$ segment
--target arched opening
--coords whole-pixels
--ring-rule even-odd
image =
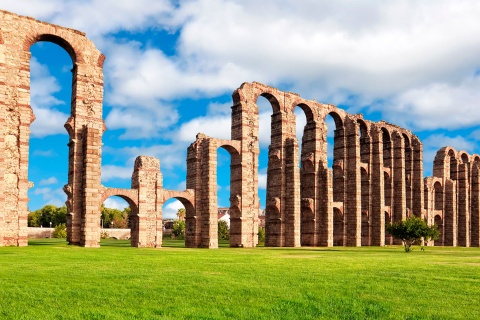
[[[434,190],[434,210],[443,210],[444,207],[443,188],[440,182],[436,181],[433,186]]]
[[[368,212],[364,211],[362,211],[361,220],[361,245],[364,246],[369,246],[370,244],[370,225],[369,216]]]
[[[237,246],[242,243],[242,225],[243,221],[238,198],[242,193],[241,157],[238,151],[233,147],[229,145],[222,145],[217,150],[217,186],[218,184],[217,193],[222,195],[222,202],[219,202],[217,221],[218,228],[217,230],[219,245],[224,245]]]
[[[412,212],[413,208],[413,196],[412,192],[413,188],[412,189],[413,175],[413,151],[409,137],[403,133],[402,135],[404,142],[404,146],[405,168],[405,182],[406,198],[406,202],[407,212]],[[413,212],[414,215],[419,216],[422,212]]]
[[[219,147],[217,150],[217,188],[218,210],[218,237],[219,245],[228,242],[230,238],[231,223],[230,222],[231,217],[230,212],[230,200],[232,192],[231,185],[232,171],[231,173],[232,160],[229,152],[223,147]]]
[[[342,246],[346,245],[345,240],[345,228],[344,217],[343,213],[339,208],[335,207],[333,209],[333,245],[336,246]]]
[[[187,222],[189,217],[187,217],[187,211],[185,206],[179,199],[171,198],[166,200],[162,206],[162,247],[184,247],[186,244]],[[195,222],[193,228],[195,230]],[[189,221],[191,225],[192,221]]]
[[[443,244],[443,221],[440,215],[435,215],[434,220],[435,226],[436,224],[440,235],[438,239],[434,241],[434,245],[437,246],[442,246]]]
[[[64,146],[68,143],[69,138],[64,126],[71,112],[70,107],[72,88],[63,84],[72,82],[72,70],[75,57],[72,48],[62,39],[52,36],[44,36],[30,47],[31,56],[30,63],[30,104],[36,119],[30,127],[30,135],[28,155],[28,181],[33,182],[33,186],[28,192],[29,227],[40,227],[44,230],[29,229],[29,237],[41,237],[48,236],[63,237],[66,233],[66,227],[69,214],[64,202],[68,199],[62,189],[69,179],[68,166],[69,150]],[[56,227],[59,231],[54,233]]]
[[[450,149],[448,153],[448,157],[450,158],[449,165],[450,163],[450,167],[449,174],[450,174],[449,178],[452,180],[457,180],[457,174],[458,168],[457,164],[458,164],[454,150]]]
[[[333,201],[342,206],[345,199],[345,131],[342,119],[336,112],[330,112],[326,118],[325,121],[327,136],[327,160],[332,176]],[[334,245],[346,245],[345,241],[346,237],[345,232],[345,220],[342,212],[342,219],[334,220],[333,228],[334,240]]]
[[[387,233],[387,226],[392,223],[391,218],[391,214],[390,216],[389,212],[385,211],[384,214],[385,225],[384,229],[385,237],[385,245],[391,245],[393,240],[393,237]]]
[[[138,216],[137,207],[133,200],[123,195],[116,196],[110,196],[104,201],[101,208],[100,217],[101,238],[100,245],[103,246],[119,246],[123,245],[130,246],[132,237],[131,228],[132,225],[131,220],[135,220]]]
[[[258,243],[264,242],[266,246],[282,246],[282,234],[283,230],[280,210],[277,205],[271,205],[272,202],[279,202],[281,198],[282,188],[282,148],[283,144],[282,139],[282,117],[279,104],[275,97],[267,93],[263,93],[257,97],[256,105],[258,109],[259,127],[258,135],[260,151],[258,161],[258,191],[260,203],[259,214],[259,233]]]

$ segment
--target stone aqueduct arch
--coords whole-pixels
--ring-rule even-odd
[[[106,130],[102,117],[103,80],[102,67],[105,58],[81,32],[0,11],[0,155],[0,246],[8,245],[25,246],[27,242],[28,167],[30,125],[34,119],[30,103],[30,46],[39,41],[48,41],[58,44],[68,52],[74,63],[71,114],[65,126],[69,136],[68,182],[64,189],[68,197],[67,204],[68,215],[67,230],[69,243],[89,247],[98,247],[100,238],[100,207],[105,199],[114,195],[124,198],[131,205],[132,245],[139,247],[160,247],[162,243],[162,206],[170,197],[180,200],[186,208],[186,247],[218,248],[217,229],[217,187],[216,176],[217,148],[225,148],[231,155],[231,192],[230,199],[231,229],[230,246],[253,247],[257,244],[259,202],[258,191],[259,125],[257,99],[261,96],[266,98],[272,106],[271,139],[268,155],[266,216],[266,246],[280,246],[384,245],[394,241],[384,233],[386,223],[403,219],[412,214],[424,217],[430,223],[441,223],[442,238],[435,243],[445,245],[480,246],[479,212],[480,186],[479,170],[480,156],[459,152],[447,147],[438,152],[434,164],[434,176],[423,179],[422,143],[410,131],[385,122],[369,122],[360,115],[351,115],[332,105],[304,99],[292,92],[283,92],[259,83],[245,83],[233,93],[231,140],[221,140],[200,134],[188,149],[187,162],[187,191],[163,190],[159,159],[142,156],[136,159],[132,177],[132,189],[105,188],[100,180],[102,134]],[[330,168],[327,156],[327,126],[325,120],[329,115],[335,122],[333,157]],[[302,140],[297,142],[295,107],[301,107],[307,119]]]

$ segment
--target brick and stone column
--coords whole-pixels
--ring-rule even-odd
[[[383,144],[382,135],[382,131],[375,125],[373,125],[370,131],[372,139],[372,170],[371,177],[372,181],[371,186],[371,204],[372,238],[371,245],[384,246],[385,244],[385,225],[384,202],[385,200],[384,183]]]
[[[359,130],[359,126],[355,118],[348,118],[345,120],[346,144],[346,165],[344,170],[345,174],[345,187],[344,214],[346,226],[346,246],[361,246],[361,186],[360,163],[360,149],[358,132]]]
[[[479,168],[478,163],[474,162],[472,167],[471,188],[471,204],[470,202],[471,208],[471,247],[480,247],[480,208],[479,204],[480,200],[480,179]]]
[[[154,157],[140,156],[135,159],[134,171],[132,177],[132,189],[138,189],[138,211],[135,224],[138,231],[132,229],[132,237],[131,242],[132,246],[141,247],[157,247],[161,246],[162,240],[158,238],[162,233],[158,234],[158,229],[162,227],[158,225],[158,221],[157,216],[161,217],[161,209],[159,205],[162,201],[158,197],[158,190],[162,188],[162,176],[160,172],[160,161]]]
[[[456,182],[450,179],[446,179],[445,183],[444,192],[444,232],[445,230],[444,239],[444,244],[448,246],[457,246],[457,203]]]
[[[470,192],[468,174],[468,163],[463,163],[458,165],[457,195],[458,225],[457,233],[458,231],[457,245],[459,246],[470,247],[470,198],[469,200]]]

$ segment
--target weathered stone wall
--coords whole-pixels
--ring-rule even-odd
[[[451,147],[444,147],[437,152],[434,162],[433,169],[433,177],[428,177],[424,179],[425,187],[425,196],[427,201],[425,202],[426,216],[430,225],[434,223],[438,225],[441,235],[440,239],[434,243],[437,245],[460,246],[470,247],[471,246],[480,247],[480,209],[479,205],[480,191],[479,185],[480,179],[479,171],[480,165],[480,155],[475,154],[471,155],[464,151],[457,151]]]
[[[73,78],[71,115],[65,126],[69,135],[69,166],[68,183],[65,187],[67,194],[68,221],[67,225],[70,243],[93,247],[98,246],[98,227],[92,216],[98,213],[101,204],[98,197],[100,185],[100,155],[101,137],[105,127],[102,118],[103,79],[102,66],[105,58],[85,36],[82,32],[38,21],[32,18],[20,16],[0,10],[0,151],[2,155],[0,162],[0,245],[9,245],[26,246],[27,242],[28,189],[31,185],[28,181],[28,168],[30,125],[35,120],[30,103],[30,46],[37,42],[46,41],[56,43],[68,52],[73,62]]]

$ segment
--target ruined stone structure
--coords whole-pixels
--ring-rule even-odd
[[[68,182],[63,189],[67,195],[67,230],[69,243],[89,247],[99,246],[101,203],[110,196],[121,196],[131,207],[131,245],[138,247],[162,247],[162,206],[170,197],[180,200],[186,209],[186,247],[217,248],[218,203],[217,198],[217,148],[224,148],[231,155],[230,208],[230,245],[236,247],[255,247],[257,243],[259,200],[258,196],[259,116],[257,101],[260,97],[266,98],[272,106],[271,139],[268,156],[266,218],[266,245],[282,247],[347,245],[351,246],[392,244],[394,239],[385,235],[385,225],[414,214],[440,226],[442,237],[436,244],[445,245],[480,246],[479,211],[479,156],[444,148],[439,151],[435,160],[433,177],[423,179],[422,143],[410,131],[385,122],[371,122],[331,105],[303,99],[297,94],[286,92],[258,83],[245,83],[233,93],[231,140],[224,140],[200,134],[187,150],[187,191],[163,190],[159,159],[141,156],[135,160],[131,189],[106,188],[101,183],[101,156],[102,136],[105,128],[102,116],[103,81],[102,66],[105,58],[81,32],[0,11],[0,169],[0,245],[27,246],[28,188],[32,186],[28,181],[28,163],[30,126],[34,119],[30,103],[30,46],[39,41],[48,41],[58,44],[70,54],[74,66],[73,72],[71,115],[65,125],[69,138]],[[301,142],[296,139],[296,107],[302,108],[307,120]],[[333,160],[327,157],[327,117],[334,119]]]
[[[422,146],[418,138],[409,131],[384,122],[374,123],[363,119],[361,115],[351,115],[332,105],[302,99],[298,94],[283,92],[259,83],[245,83],[233,93],[232,122],[232,140],[226,141],[199,135],[189,149],[187,187],[196,190],[197,217],[206,214],[201,233],[209,235],[209,240],[216,235],[216,223],[211,223],[217,211],[216,186],[216,151],[219,146],[225,148],[231,154],[231,229],[234,237],[230,245],[255,246],[256,232],[258,224],[258,194],[257,190],[259,142],[258,113],[257,99],[262,96],[268,99],[272,107],[271,140],[268,157],[266,221],[266,246],[282,246],[383,245],[393,240],[385,236],[385,223],[403,219],[410,213],[420,216],[423,212],[423,189]],[[329,169],[327,155],[327,128],[325,120],[330,115],[335,123],[333,166]],[[293,110],[299,106],[305,113],[307,120],[302,141],[296,141],[296,117]],[[299,143],[302,147],[300,166]]]
[[[442,235],[434,245],[461,246],[480,246],[480,208],[479,204],[480,194],[480,154],[469,155],[465,150],[458,152],[450,147],[444,147],[437,152],[433,166],[433,176],[425,178],[425,201],[426,215],[430,224],[436,223]]]

